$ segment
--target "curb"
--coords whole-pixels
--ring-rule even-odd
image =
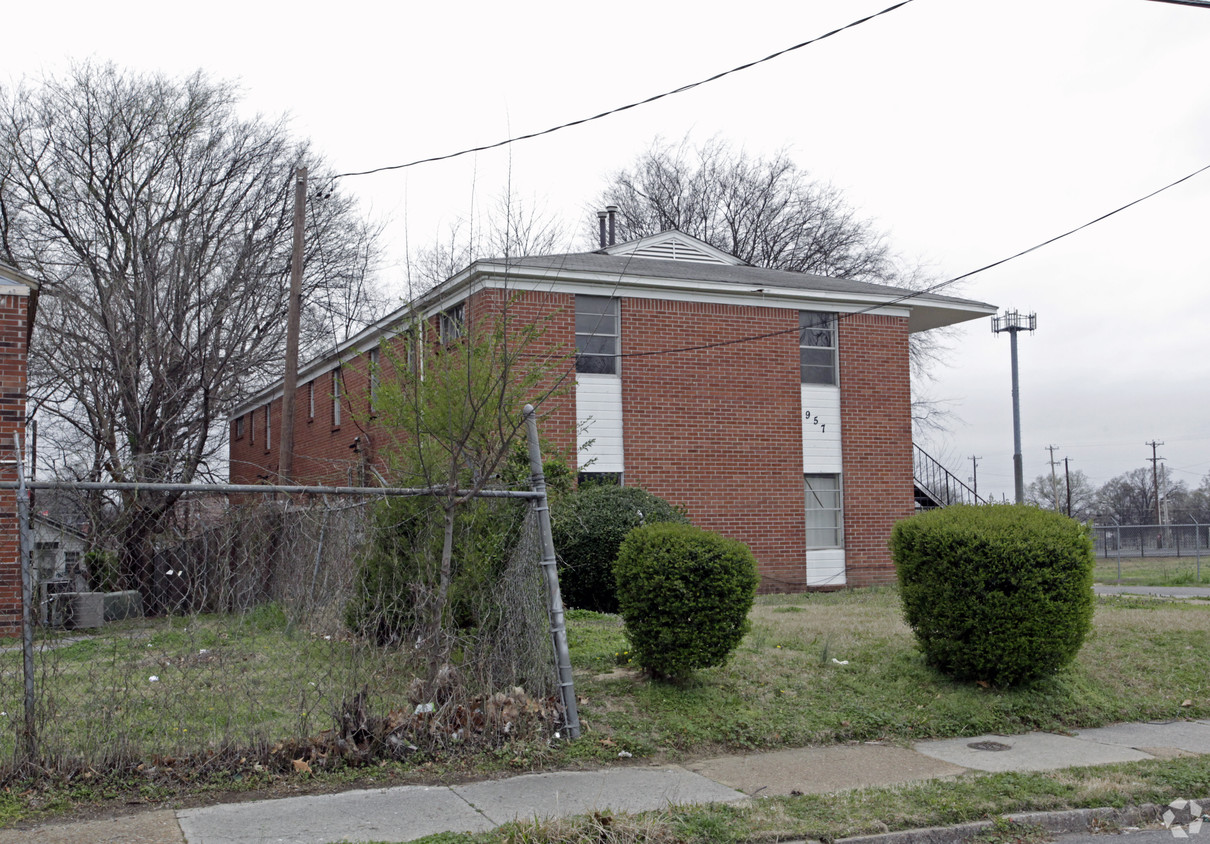
[[[1066,834],[1102,831],[1107,832],[1119,827],[1139,826],[1150,823],[1158,823],[1169,807],[1148,803],[1119,809],[1109,807],[1049,812],[1034,812],[1006,814],[1004,818],[1021,824],[1040,827],[1051,834]],[[993,828],[995,822],[987,820],[942,827],[935,827],[840,839],[836,839],[835,844],[950,844],[969,841],[983,831]],[[1178,824],[1186,823],[1191,819],[1186,809],[1174,812]],[[1210,798],[1194,801],[1210,806]],[[806,842],[787,842],[787,844],[806,844]]]

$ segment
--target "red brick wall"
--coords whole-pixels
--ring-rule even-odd
[[[544,374],[534,387],[527,401],[538,407],[539,433],[549,452],[557,453],[575,466],[576,450],[576,416],[574,396],[574,376],[575,320],[574,295],[541,291],[506,291],[491,289],[474,293],[468,307],[468,318],[474,330],[490,330],[486,322],[505,314],[510,322],[509,336],[521,340],[524,334],[523,328],[532,328],[536,333],[516,359],[519,365],[540,368]]]
[[[341,368],[340,423],[335,424],[333,410],[333,371],[326,372],[308,381],[300,381],[295,396],[294,430],[295,450],[293,477],[295,483],[321,483],[337,485],[360,484],[363,464],[381,466],[382,441],[388,437],[377,423],[369,408],[369,362],[364,355],[345,362]],[[280,482],[279,474],[282,402],[279,396],[271,405],[271,436],[266,449],[265,424],[265,405],[259,405],[250,413],[244,414],[244,432],[238,437],[235,422],[230,427],[231,453],[230,478],[233,483]],[[314,389],[314,415],[310,411],[310,396]],[[389,359],[379,364],[388,367]]]
[[[695,523],[748,543],[760,563],[764,591],[805,589],[805,538],[797,310],[756,306],[718,305],[623,297],[620,305],[625,483],[641,486],[686,508]],[[907,318],[858,315],[840,320],[839,348],[847,584],[859,587],[895,580],[887,543],[894,522],[913,513]],[[575,459],[576,425],[573,381],[574,296],[560,293],[484,291],[471,295],[465,312],[471,330],[485,330],[488,320],[506,311],[515,326],[539,325],[543,340],[522,359],[551,368],[538,393],[555,390],[540,410],[540,431],[550,445]],[[331,426],[331,375],[318,377],[315,419],[307,419],[307,385],[300,385],[297,401],[295,476],[300,481],[349,482],[356,457],[348,447],[357,436],[370,459],[377,460],[395,434],[370,420],[367,407],[368,383],[364,358],[345,363],[342,425]],[[257,473],[276,472],[281,401],[273,402],[273,446],[264,451],[263,406],[255,411],[255,442],[232,437],[232,480],[255,483]],[[641,355],[708,343],[713,347],[671,354]],[[771,333],[757,341],[726,343]]]
[[[914,514],[911,418],[907,318],[863,314],[843,317],[839,322],[839,337],[845,536],[847,585],[864,586],[895,582],[895,573],[887,545],[894,522]]]
[[[296,393],[294,481],[300,483],[359,484],[362,463],[384,470],[386,457],[400,433],[380,425],[369,408],[369,365],[366,356],[359,356],[342,364],[341,425],[332,424],[332,376],[329,371],[315,378],[315,415],[309,417],[309,384],[301,382]],[[522,354],[518,363],[544,367],[548,372],[528,400],[539,405],[539,430],[552,448],[567,457],[574,457],[575,446],[574,367],[571,353],[574,348],[574,301],[571,295],[542,292],[508,293],[494,289],[474,293],[466,304],[465,315],[470,331],[490,330],[490,320],[505,312],[517,327],[511,336],[519,336],[521,326],[535,326],[542,332],[533,354]],[[269,449],[265,449],[264,404],[245,416],[244,434],[237,437],[235,424],[230,425],[232,483],[255,483],[267,474],[269,482],[278,482],[281,399],[272,402],[272,437]],[[402,338],[394,338],[378,362],[385,381],[395,363],[407,361]],[[436,337],[437,327],[433,318],[426,337]],[[250,425],[254,425],[254,435],[249,437]],[[350,448],[357,440],[357,451]],[[520,419],[521,406],[515,409]]]
[[[801,400],[796,310],[623,298],[621,308],[622,379],[625,480],[687,508],[693,523],[748,543],[761,566],[763,590],[801,590],[805,583],[805,534],[801,428],[798,417]],[[632,357],[636,354],[729,341],[777,331],[783,332],[760,340],[673,354]]]
[[[17,481],[16,467],[10,462],[16,457],[13,451],[13,435],[20,434],[23,450],[29,447],[25,435],[28,322],[28,297],[15,295],[0,295],[0,462],[0,480]],[[12,635],[20,632],[22,615],[17,500],[15,492],[0,490],[0,634]]]

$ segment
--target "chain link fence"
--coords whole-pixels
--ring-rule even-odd
[[[1210,560],[1210,525],[1189,524],[1140,525],[1093,524],[1094,549],[1100,569],[1115,568],[1117,580],[1126,581],[1137,579],[1149,581],[1161,580],[1178,584],[1188,582],[1196,584],[1210,578],[1210,571],[1205,570],[1203,558]]]
[[[1094,537],[1095,549],[1098,556],[1110,556],[1119,552],[1135,556],[1195,557],[1210,553],[1210,525],[1195,524],[1132,525],[1094,524]]]
[[[31,768],[61,772],[120,767],[137,769],[266,766],[298,770],[429,753],[458,744],[503,742],[519,735],[550,735],[567,724],[566,696],[555,656],[562,627],[562,603],[549,598],[541,530],[545,493],[496,491],[470,501],[459,513],[447,595],[439,594],[444,517],[443,498],[335,488],[287,494],[267,488],[209,486],[171,493],[176,502],[158,511],[171,492],[100,484],[32,484],[34,496],[23,535],[29,590],[28,643],[5,639],[0,651],[0,778]],[[135,532],[130,513],[157,512]]]

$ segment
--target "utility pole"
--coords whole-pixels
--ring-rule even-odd
[[[1050,453],[1050,463],[1052,478],[1052,495],[1055,512],[1059,511],[1059,506],[1056,471],[1057,462],[1054,458],[1054,453],[1058,446],[1050,445],[1046,447]]]
[[[283,383],[282,416],[278,471],[281,483],[289,484],[293,471],[295,396],[297,385],[300,318],[301,283],[303,265],[303,252],[307,174],[307,168],[299,166],[296,171],[293,216],[293,240],[287,322],[287,338],[285,368]]]
[[[1070,519],[1072,510],[1072,498],[1070,477],[1069,464],[1068,466],[1069,460],[1065,456],[1064,460],[1066,493],[1066,514]]]
[[[1017,333],[1022,330],[1033,332],[1036,328],[1036,314],[1029,314],[1023,317],[1016,310],[1007,312],[1001,317],[992,317],[992,329],[994,333],[1008,332],[1010,336],[1013,414],[1014,444],[1014,470],[1015,500],[1018,505],[1024,502],[1023,466],[1021,448]]]
[[[1152,441],[1146,444],[1152,447],[1153,455],[1150,459],[1153,465],[1153,492],[1155,497],[1156,515],[1156,523],[1160,530],[1160,534],[1157,541],[1162,548],[1162,515],[1159,491],[1158,476],[1158,462],[1165,459],[1157,456],[1157,449],[1159,445],[1163,445],[1163,442]]]
[[[976,501],[978,498],[977,475],[977,465],[979,460],[983,458],[979,456],[971,456],[972,464],[972,477],[973,491],[976,497]]]

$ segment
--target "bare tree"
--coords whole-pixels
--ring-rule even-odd
[[[1044,509],[1055,509],[1055,500],[1058,499],[1058,510],[1080,521],[1087,521],[1095,516],[1097,492],[1083,470],[1072,470],[1069,474],[1060,470],[1053,477],[1049,474],[1038,475],[1035,480],[1028,485],[1025,491],[1025,502]],[[1068,499],[1071,504],[1071,512],[1067,513]],[[1070,500],[1067,492],[1070,484]]]
[[[921,264],[907,264],[890,250],[886,234],[852,208],[837,187],[810,179],[783,150],[768,158],[754,157],[716,137],[694,148],[687,137],[675,146],[659,138],[631,166],[612,175],[596,206],[618,205],[618,238],[626,241],[675,228],[758,267],[868,281],[920,291],[937,281]],[[911,366],[918,385],[946,355],[945,329],[912,335]],[[947,413],[942,407],[917,395],[913,410],[917,423],[926,427],[945,428]],[[590,235],[595,243],[599,232],[594,228]]]
[[[431,245],[420,249],[409,258],[407,271],[410,294],[415,297],[482,258],[548,254],[557,251],[568,238],[566,231],[560,223],[543,212],[536,202],[526,202],[513,195],[507,186],[484,217],[473,212],[454,221]]]
[[[1098,513],[1114,517],[1120,524],[1154,524],[1156,508],[1152,475],[1150,467],[1144,467],[1135,469],[1117,476],[1107,482],[1098,490],[1096,500]]]
[[[714,137],[700,147],[691,147],[687,138],[675,147],[658,138],[631,168],[614,174],[598,203],[618,205],[619,238],[634,239],[674,228],[694,236],[755,266],[888,283],[898,274],[884,234],[853,210],[836,187],[811,180],[782,150],[769,159],[755,158]]]
[[[322,178],[323,166],[304,144],[292,142],[283,123],[238,119],[236,89],[198,73],[183,79],[128,74],[111,65],[75,66],[67,77],[20,89],[0,105],[0,255],[44,281],[30,359],[30,396],[44,419],[49,416],[75,468],[90,479],[192,482],[222,446],[226,412],[278,373],[282,361],[292,220],[293,171],[301,163]],[[377,232],[356,215],[353,200],[332,191],[309,203],[304,298],[305,349],[325,342],[375,315],[377,296],[369,283]],[[150,539],[176,495],[127,495],[122,503],[124,569],[131,586],[146,592],[150,581]]]

